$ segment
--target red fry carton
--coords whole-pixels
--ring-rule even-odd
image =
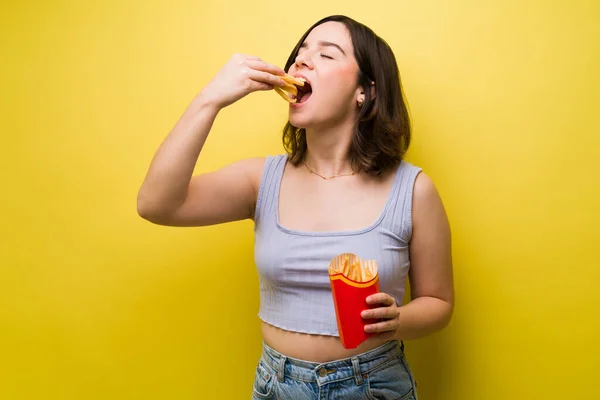
[[[379,279],[376,262],[372,260],[363,261],[356,255],[349,253],[344,253],[332,259],[329,265],[329,274],[339,333],[341,342],[346,349],[355,348],[373,334],[364,332],[364,326],[374,322],[362,318],[361,312],[372,307],[366,303],[366,297],[379,292]]]

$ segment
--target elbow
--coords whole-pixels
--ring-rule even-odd
[[[179,201],[174,201],[174,200],[140,190],[137,197],[137,212],[140,217],[155,224],[162,225],[172,225],[177,218],[177,215],[185,200]]]
[[[143,219],[153,223],[160,224],[164,219],[164,211],[157,204],[141,194],[139,194],[137,200],[137,212],[139,216]]]
[[[145,220],[152,222],[155,218],[156,212],[154,212],[147,202],[141,201],[138,198],[137,205],[137,212],[140,217]]]
[[[449,326],[451,322],[454,310],[454,303],[452,300],[448,300],[437,297],[432,297],[433,302],[430,304],[431,316],[430,323],[432,332],[438,332],[443,330]]]
[[[437,329],[435,330],[440,331],[446,328],[451,322],[454,310],[454,301],[443,301],[440,308],[440,312],[438,320]]]
[[[445,329],[450,323],[451,322],[454,310],[454,304],[452,303],[448,303],[448,308],[445,315],[442,319],[442,324],[441,329]]]
[[[137,210],[138,216],[139,216],[143,219],[150,221],[152,220],[152,213],[148,206],[144,203],[139,201],[137,203]]]

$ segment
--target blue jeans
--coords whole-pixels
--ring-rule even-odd
[[[277,352],[264,342],[262,356],[257,365],[252,399],[319,400],[329,399],[358,400],[366,399],[403,400],[417,400],[415,382],[405,357],[403,343],[396,341],[390,341],[372,350],[353,357],[320,364],[287,357]]]

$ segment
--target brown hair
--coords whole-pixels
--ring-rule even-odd
[[[411,137],[411,128],[408,111],[404,98],[397,64],[393,52],[387,43],[366,26],[348,17],[341,15],[333,15],[325,18],[315,23],[301,38],[291,53],[285,65],[286,72],[295,61],[301,46],[311,31],[317,26],[330,21],[344,23],[350,34],[359,71],[356,82],[364,88],[365,100],[359,112],[352,139],[349,154],[352,165],[357,170],[372,174],[379,174],[395,166],[401,161],[409,146]],[[295,127],[288,121],[283,132],[283,144],[290,157],[291,163],[296,166],[305,160],[307,149],[305,129]],[[373,98],[371,91],[371,83],[375,82],[375,95]]]

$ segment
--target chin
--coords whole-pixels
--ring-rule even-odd
[[[309,117],[304,115],[296,115],[292,112],[291,112],[289,117],[289,121],[291,125],[297,128],[301,129],[305,129],[310,128],[313,124],[312,118]]]

